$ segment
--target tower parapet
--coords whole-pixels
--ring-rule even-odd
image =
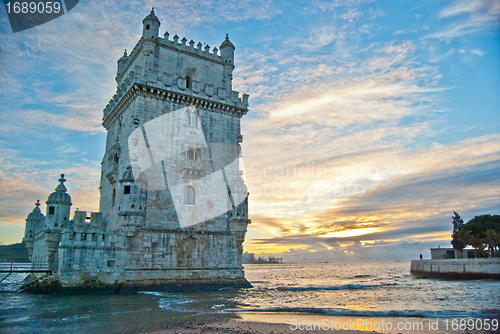
[[[232,74],[234,67],[234,47],[227,34],[219,49],[200,42],[196,44],[194,40],[190,40],[174,35],[170,40],[170,34],[166,31],[163,38],[158,36],[156,31],[151,35],[144,32],[160,26],[160,22],[153,11],[143,21],[143,36],[128,56],[125,55],[118,60],[117,75],[117,89],[116,93],[103,110],[103,123],[106,128],[108,123],[113,121],[114,117],[121,114],[121,110],[138,94],[148,92],[156,94],[157,98],[164,99],[186,100],[214,110],[220,109],[224,112],[234,112],[240,116],[246,114],[248,107],[248,94],[240,96],[239,92],[232,90]],[[145,28],[149,25],[149,30]]]

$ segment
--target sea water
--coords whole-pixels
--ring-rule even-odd
[[[223,289],[211,292],[173,293],[144,291],[135,295],[81,296],[33,295],[15,292],[17,277],[10,277],[0,285],[0,333],[37,333],[41,332],[64,333],[68,332],[91,333],[103,332],[112,333],[144,332],[162,329],[172,324],[198,324],[222,316],[232,317],[256,320],[263,319],[272,320],[269,315],[280,314],[279,321],[288,323],[289,319],[320,319],[324,317],[344,319],[422,319],[428,321],[435,319],[448,320],[459,319],[500,319],[500,280],[479,280],[457,281],[433,279],[416,279],[409,275],[410,262],[371,262],[367,263],[306,263],[284,264],[245,264],[245,275],[254,288],[242,289]]]

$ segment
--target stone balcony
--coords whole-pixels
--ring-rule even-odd
[[[204,170],[202,162],[203,161],[190,159],[186,159],[182,161],[182,166],[181,173],[185,176],[189,176],[198,177],[202,174]]]
[[[198,160],[186,159],[183,162],[183,169],[198,170],[196,171],[202,170],[202,162]]]
[[[105,175],[109,182],[112,184],[116,182],[118,174],[118,167],[115,163],[111,163],[110,165],[109,163],[107,170],[106,168],[106,173]]]

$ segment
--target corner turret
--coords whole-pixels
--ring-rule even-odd
[[[67,190],[63,183],[67,180],[64,179],[64,174],[61,174],[61,177],[58,181],[60,182],[53,193],[49,195],[47,202],[46,200],[47,207],[45,223],[46,227],[50,229],[56,228],[60,229],[68,222],[70,213],[71,201],[71,197],[67,194]]]
[[[143,24],[143,32],[142,37],[145,39],[155,39],[158,37],[160,24],[161,24],[158,18],[155,14],[154,10],[154,6],[151,10],[150,14],[145,17],[142,22]]]
[[[128,60],[127,50],[125,49],[123,56],[116,62],[118,63],[117,68],[116,81],[118,82],[120,77],[123,73],[128,63],[129,59]]]
[[[119,196],[119,210],[118,214],[120,221],[121,228],[127,237],[133,236],[137,229],[144,226],[145,218],[145,212],[147,200],[146,185],[139,181],[140,185],[137,185],[133,175],[132,167],[128,166],[119,181],[121,188]]]
[[[234,69],[234,54],[235,48],[229,39],[228,34],[226,34],[226,38],[220,46],[221,55],[224,61],[224,74],[223,72],[224,87],[228,95],[231,94],[232,88],[232,72]]]
[[[35,205],[36,205],[32,212],[27,216],[25,230],[25,236],[22,241],[24,242],[28,251],[30,259],[32,255],[33,250],[34,238],[37,231],[40,227],[39,225],[43,224],[44,216],[41,212],[40,207],[39,209],[40,203],[38,199]]]
[[[221,55],[224,59],[227,62],[233,64],[234,62],[234,55],[235,47],[229,39],[229,38],[227,33],[225,39],[223,42],[220,46]]]

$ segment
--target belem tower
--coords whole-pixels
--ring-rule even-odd
[[[46,215],[41,213],[39,200],[27,218],[24,240],[33,264],[47,263],[52,272],[50,281],[62,289],[85,289],[94,286],[119,292],[131,292],[146,288],[173,290],[208,289],[224,286],[248,287],[242,266],[242,248],[248,224],[248,195],[242,173],[240,118],[248,112],[248,94],[240,95],[232,89],[232,74],[234,67],[234,46],[227,36],[218,49],[176,36],[170,39],[168,31],[159,38],[160,22],[153,10],[144,19],[142,36],[130,54],[125,53],[118,61],[116,78],[117,91],[103,111],[103,125],[107,132],[106,148],[102,163],[100,186],[100,212],[75,211],[72,220],[69,215],[72,203],[62,174],[57,186],[46,202]]]

